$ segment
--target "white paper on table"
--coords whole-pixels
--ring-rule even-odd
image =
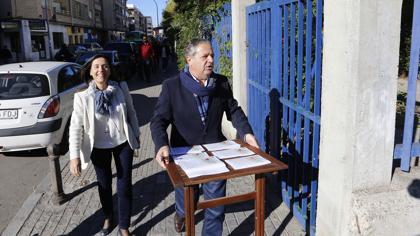
[[[249,156],[234,158],[227,160],[225,160],[226,163],[230,165],[233,169],[241,169],[259,166],[268,164],[272,163],[270,161],[264,158],[259,155],[251,155],[253,156]]]
[[[170,147],[170,155],[173,156],[182,155],[187,154],[200,153],[205,151],[203,147],[200,145],[195,145],[193,146],[175,147]]]
[[[190,178],[206,175],[210,175],[228,172],[229,170],[223,162],[214,156],[210,156],[204,152],[203,153],[191,154],[187,154],[175,157],[174,158],[174,162],[182,168],[182,169],[187,175]]]
[[[245,147],[240,147],[240,148],[217,151],[212,152],[213,154],[221,159],[231,158],[234,157],[247,156],[255,154],[254,152]]]
[[[209,151],[215,151],[220,150],[240,148],[240,144],[237,143],[231,140],[227,140],[225,141],[216,143],[206,144],[202,145]]]

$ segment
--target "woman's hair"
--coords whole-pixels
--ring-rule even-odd
[[[110,64],[108,59],[105,55],[101,54],[97,54],[92,57],[82,66],[81,73],[81,79],[87,83],[89,84],[89,83],[93,78],[91,77],[90,72],[92,64],[93,61],[98,58],[104,58],[107,63],[110,67],[110,77],[107,79],[112,80],[114,80],[112,76],[113,73],[111,72],[113,71]]]

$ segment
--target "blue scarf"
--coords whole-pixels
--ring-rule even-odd
[[[103,115],[110,115],[111,109],[111,101],[113,94],[113,92],[114,90],[105,89],[107,90],[100,90],[96,88],[95,89],[95,98],[94,96],[95,104],[95,111]]]
[[[207,120],[208,114],[209,96],[211,96],[215,90],[216,86],[214,78],[210,78],[206,87],[202,86],[194,79],[190,73],[191,72],[185,72],[185,71],[180,73],[180,77],[181,83],[184,87],[192,93],[193,93],[194,97],[196,100],[202,123],[205,125]]]

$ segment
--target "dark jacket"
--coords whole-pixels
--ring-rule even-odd
[[[174,147],[185,146],[218,142],[226,140],[225,136],[222,133],[221,125],[224,112],[226,112],[228,120],[232,121],[233,125],[237,130],[240,137],[248,133],[253,134],[252,130],[242,109],[238,106],[237,102],[234,98],[229,84],[227,78],[218,74],[211,75],[215,80],[216,85],[215,92],[210,96],[207,121],[205,127],[202,123],[196,100],[193,94],[181,84],[179,76],[175,78],[164,81],[162,86],[162,90],[155,108],[154,114],[151,120],[151,131],[156,151],[161,147],[169,144],[166,129],[171,123],[172,127],[170,142],[170,146]]]

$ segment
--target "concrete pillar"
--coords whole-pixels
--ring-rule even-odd
[[[256,0],[231,0],[232,8],[232,53],[233,57],[232,61],[233,73],[233,93],[239,104],[242,108],[247,115],[247,93],[243,91],[247,91],[247,62],[246,58],[247,52],[246,33],[246,7],[250,5],[255,4]]]
[[[31,33],[29,28],[29,24],[28,20],[22,20],[21,22],[20,35],[20,39],[21,49],[19,61],[30,61],[32,57],[32,52],[31,37]]]
[[[255,3],[255,0],[231,0],[232,24],[232,69],[233,85],[232,83],[233,94],[244,111],[247,115],[247,93],[244,91],[247,91],[247,64],[246,59],[247,52],[246,33],[246,7]],[[228,123],[225,116],[223,122],[223,132],[228,139],[234,139],[236,136],[236,131],[233,127],[229,121]]]
[[[325,0],[324,21],[323,78],[322,82],[321,131],[317,220],[316,235],[346,235],[361,234],[357,219],[352,216],[352,205],[355,197],[358,193],[369,190],[381,188],[390,184],[392,169],[395,122],[395,112],[399,50],[400,21],[402,0],[372,0],[368,1],[342,0]]]

